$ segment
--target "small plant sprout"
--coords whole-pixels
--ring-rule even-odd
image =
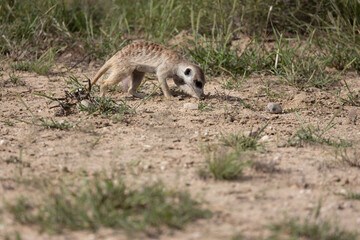
[[[338,110],[332,117],[324,128],[322,128],[319,126],[316,127],[310,124],[306,125],[304,123],[301,119],[297,112],[295,112],[296,116],[301,124],[302,125],[301,129],[296,132],[288,141],[290,145],[301,145],[305,143],[312,143],[325,144],[330,146],[341,147],[351,146],[351,142],[341,139],[339,141],[335,141],[329,138],[324,138],[324,134],[336,125],[336,123],[332,123],[339,112]]]

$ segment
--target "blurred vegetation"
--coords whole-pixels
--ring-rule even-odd
[[[30,58],[39,59],[49,49],[59,54],[70,49],[74,49],[84,55],[88,54],[95,58],[103,59],[113,54],[131,40],[143,39],[165,44],[184,30],[192,37],[189,44],[184,44],[187,48],[186,54],[205,69],[207,74],[215,75],[226,74],[233,77],[261,72],[281,76],[284,82],[303,88],[308,86],[323,87],[336,82],[335,78],[331,78],[324,72],[326,67],[335,68],[339,70],[360,70],[360,3],[356,0],[325,0],[321,1],[309,0],[297,1],[283,0],[230,0],[226,1],[200,0],[161,0],[155,1],[141,0],[135,1],[121,0],[0,0],[0,54],[10,56],[16,60],[29,56]],[[245,41],[242,36],[248,36],[250,40],[245,47],[233,46],[236,40]],[[314,61],[317,66],[311,66]]]
[[[166,189],[162,182],[147,183],[137,188],[130,184],[124,182],[120,176],[114,174],[110,177],[103,172],[90,179],[83,177],[75,179],[62,179],[56,184],[38,184],[41,192],[36,200],[24,195],[19,197],[11,203],[6,203],[6,208],[13,214],[16,221],[23,224],[40,226],[41,231],[47,231],[51,233],[60,233],[66,230],[91,230],[95,232],[102,227],[123,229],[130,233],[136,234],[140,231],[151,234],[160,234],[164,226],[175,229],[181,229],[190,223],[198,219],[211,217],[211,211],[202,208],[201,203],[193,199],[188,192],[176,190]]]

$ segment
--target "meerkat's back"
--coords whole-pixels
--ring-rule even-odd
[[[155,67],[159,65],[165,61],[169,61],[174,63],[179,61],[182,59],[176,52],[169,49],[163,46],[150,42],[135,42],[125,47],[116,54],[114,55],[119,59],[123,59],[127,61],[133,65],[146,65]]]

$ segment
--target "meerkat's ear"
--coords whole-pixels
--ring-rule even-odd
[[[184,73],[187,77],[191,72],[191,69],[189,68],[187,68]]]

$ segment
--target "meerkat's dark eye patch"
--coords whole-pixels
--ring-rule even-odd
[[[186,84],[184,80],[182,78],[175,76],[173,78],[174,82],[177,86],[184,85]]]
[[[191,69],[190,68],[187,68],[184,73],[187,77],[190,73],[191,71]]]
[[[197,80],[194,80],[195,85],[196,87],[201,89],[203,86],[202,82]]]

